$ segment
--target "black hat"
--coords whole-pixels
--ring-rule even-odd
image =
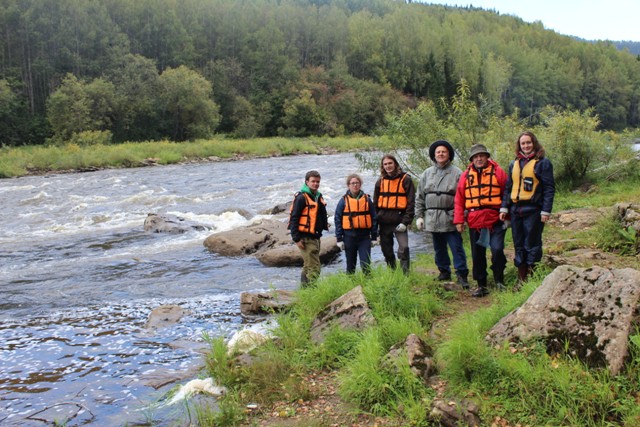
[[[436,162],[435,157],[435,151],[437,147],[442,146],[446,147],[449,152],[450,161],[452,162],[453,161],[455,156],[455,152],[453,148],[449,142],[445,140],[438,140],[431,144],[429,148],[429,156],[433,162]]]

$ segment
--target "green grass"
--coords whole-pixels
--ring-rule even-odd
[[[329,151],[341,152],[373,149],[377,143],[376,137],[352,136],[333,138],[324,137],[312,138],[285,138],[227,139],[221,138],[178,143],[166,141],[157,141],[103,145],[99,144],[82,146],[77,144],[0,148],[0,178],[16,177],[53,171],[81,170],[91,168],[111,168],[143,166],[150,160],[160,164],[171,164],[184,161],[214,158],[227,159],[242,157],[261,157],[303,154],[318,154]]]

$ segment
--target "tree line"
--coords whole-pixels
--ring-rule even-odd
[[[388,117],[415,106],[422,100],[452,99],[461,80],[465,82],[474,101],[500,115],[516,115],[535,124],[544,106],[583,111],[590,109],[598,116],[602,129],[619,130],[640,125],[640,60],[628,52],[619,51],[609,42],[588,43],[544,29],[542,23],[527,23],[518,18],[471,7],[457,8],[389,0],[157,0],[0,0],[0,144],[7,146],[61,142],[96,143],[169,139],[177,141],[211,137],[215,132],[238,137],[369,134],[385,124]],[[436,112],[445,116],[443,107]]]

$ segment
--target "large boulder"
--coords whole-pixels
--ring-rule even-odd
[[[159,233],[173,233],[175,234],[184,233],[191,230],[203,231],[212,229],[212,227],[201,224],[194,223],[180,217],[166,214],[162,215],[153,213],[149,213],[144,222],[144,229],[146,232]]]
[[[572,209],[555,213],[551,216],[549,224],[552,225],[571,230],[580,230],[587,229],[593,226],[601,219],[611,214],[611,208],[583,209]]]
[[[224,256],[238,256],[249,255],[275,247],[291,243],[291,238],[287,228],[287,224],[281,221],[270,219],[262,219],[250,225],[214,234],[206,238],[203,245],[212,252]]]
[[[272,267],[303,266],[303,260],[300,251],[296,245],[291,242],[289,244],[278,246],[255,255],[257,259],[266,266]],[[335,236],[327,236],[321,238],[320,260],[322,264],[327,264],[333,261],[340,253]]]
[[[331,303],[320,312],[312,324],[311,329],[311,338],[313,342],[320,343],[324,341],[325,334],[330,327],[337,326],[343,329],[347,329],[362,330],[367,327],[375,324],[375,320],[366,300],[361,286],[357,286],[342,296]]]
[[[500,344],[506,341],[517,342],[538,338],[546,342],[548,353],[554,354],[567,351],[593,367],[608,367],[612,375],[619,373],[628,354],[628,341],[629,333],[634,331],[638,320],[636,310],[640,293],[640,271],[629,268],[621,269],[609,269],[596,266],[587,269],[564,265],[557,268],[550,274],[523,305],[500,320],[488,333],[487,339],[494,344]]]

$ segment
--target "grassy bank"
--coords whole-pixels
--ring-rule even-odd
[[[384,426],[430,425],[427,408],[435,397],[451,400],[469,399],[479,404],[483,425],[512,426],[518,425],[605,426],[640,425],[640,334],[630,339],[631,358],[624,371],[619,376],[611,376],[606,370],[589,368],[569,356],[549,357],[541,343],[532,342],[514,349],[490,347],[484,340],[487,331],[508,312],[521,305],[540,284],[551,268],[543,265],[520,292],[493,292],[486,300],[471,299],[466,293],[446,291],[434,278],[437,272],[431,255],[418,253],[409,277],[378,265],[371,276],[324,275],[315,287],[298,291],[298,302],[289,313],[278,315],[277,339],[253,352],[253,364],[238,366],[228,354],[222,338],[211,340],[211,350],[207,357],[207,374],[230,389],[217,408],[194,404],[189,412],[192,423],[202,426],[246,425],[327,426],[335,425]],[[310,339],[310,324],[325,305],[357,285],[361,285],[378,324],[362,332],[331,330],[324,344],[314,345]],[[440,379],[436,384],[427,385],[417,378],[400,359],[392,360],[385,357],[390,347],[403,341],[410,332],[419,335],[433,348]],[[640,180],[636,179],[621,183],[606,183],[586,194],[561,193],[556,197],[562,208],[610,206],[618,202],[640,203]],[[573,234],[574,247],[591,247],[612,238],[610,228],[612,219],[606,219],[588,231]],[[545,229],[545,245],[567,237],[563,229],[550,226]],[[638,257],[618,255],[618,265],[640,269]],[[506,276],[507,286],[514,286],[514,267],[509,265]],[[329,397],[334,386],[341,405],[336,405]],[[323,375],[330,375],[330,380],[316,384]]]
[[[168,164],[209,159],[231,159],[236,158],[282,156],[302,154],[318,154],[328,152],[342,152],[373,149],[377,141],[374,137],[358,136],[331,138],[326,137],[310,138],[269,138],[244,140],[238,139],[217,139],[178,143],[166,141],[142,142],[107,145],[100,144],[84,146],[74,144],[43,146],[30,146],[0,149],[0,178],[16,177],[32,174],[41,174],[49,172],[81,171],[95,169],[133,167],[155,164]]]

